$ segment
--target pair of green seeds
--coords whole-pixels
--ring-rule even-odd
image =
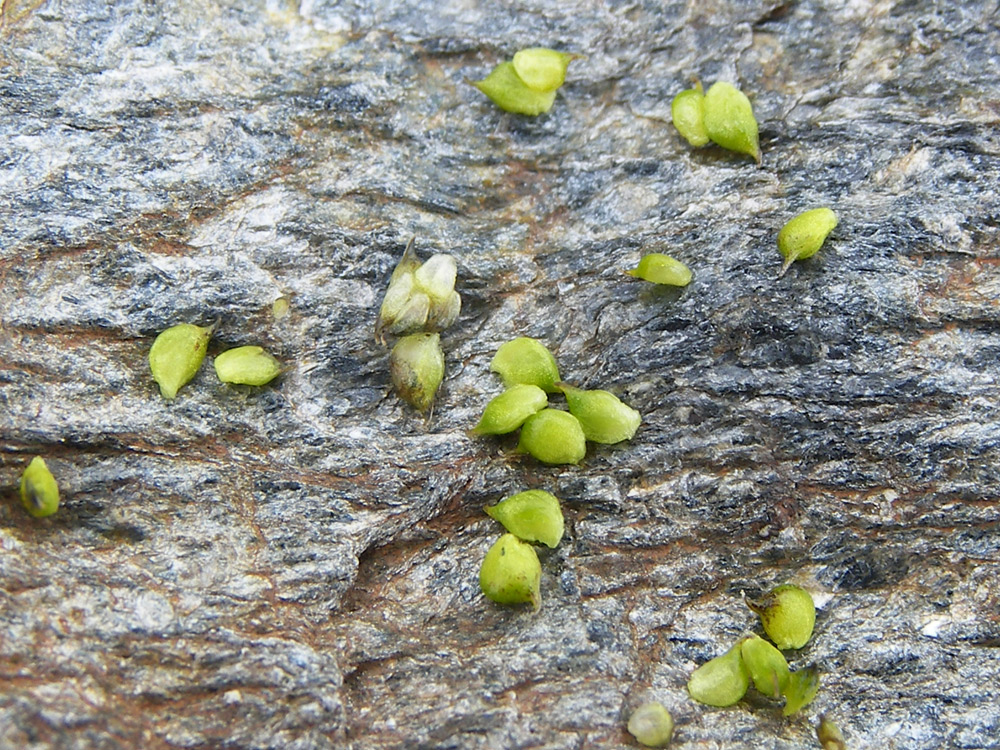
[[[729,83],[721,81],[713,84],[705,94],[699,82],[694,88],[683,91],[675,96],[671,104],[671,114],[673,123],[682,136],[694,147],[702,147],[711,141],[724,148],[751,156],[759,164],[761,160],[758,126],[748,97]]]
[[[484,558],[479,575],[480,588],[489,599],[500,604],[509,605],[529,603],[537,610],[541,604],[540,585],[541,566],[532,543],[540,543],[554,549],[561,541],[564,531],[564,520],[558,497],[541,490],[528,490],[509,497],[497,504],[486,508],[486,513],[502,524],[508,532],[493,544]]]
[[[586,455],[586,441],[610,444],[633,438],[641,420],[639,412],[626,405],[609,391],[580,389],[561,381],[555,358],[540,341],[527,337],[521,337],[501,345],[491,363],[491,370],[499,374],[507,390],[488,403],[479,422],[470,432],[475,435],[501,435],[521,429],[518,451],[529,454],[541,462],[551,464],[579,463]],[[570,412],[548,408],[547,392],[563,392]]]
[[[535,116],[548,112],[553,105],[556,92],[564,83],[569,62],[580,56],[545,48],[528,48],[517,52],[511,61],[502,62],[483,80],[470,82],[504,111],[529,116]]]
[[[178,390],[193,379],[202,365],[215,326],[202,327],[191,324],[180,324],[168,328],[157,336],[149,351],[149,363],[151,372],[164,398],[170,400],[176,397]],[[258,386],[267,384],[282,372],[282,367],[276,359],[259,346],[244,346],[225,351],[215,358],[214,366],[218,377],[222,382]]]
[[[810,703],[818,692],[819,680],[817,672],[813,668],[792,672],[780,649],[798,649],[805,645],[811,636],[815,621],[815,606],[808,592],[794,584],[783,584],[758,601],[748,601],[748,606],[760,615],[763,628],[775,646],[755,635],[741,639],[724,654],[707,662],[693,672],[686,688],[693,699],[714,706],[729,706],[740,700],[746,692],[751,682],[760,693],[772,698],[785,697],[784,716],[792,715]]]

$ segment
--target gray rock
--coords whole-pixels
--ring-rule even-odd
[[[1000,505],[998,200],[1000,99],[997,2],[430,3],[355,2],[52,2],[0,4],[0,487],[0,746],[15,748],[631,748],[624,724],[635,705],[656,698],[676,715],[676,747],[810,748],[820,711],[840,724],[851,748],[1000,748]],[[581,467],[544,467],[511,453],[514,442],[465,436],[500,385],[487,366],[498,345],[521,334],[549,343],[567,381],[612,390],[644,415],[630,444],[591,447]],[[821,606],[813,641],[790,661],[824,671],[818,700],[793,720],[758,695],[726,710],[692,704],[684,689],[689,672],[759,625],[740,599],[790,579],[810,587]],[[391,269],[412,234],[420,256],[449,251],[459,260],[463,316],[443,337],[449,372],[427,424],[390,394],[387,351],[373,340],[374,318]],[[478,593],[477,565],[500,530],[481,508],[528,486],[563,497],[569,532],[559,549],[541,554],[543,605],[538,613],[495,607]],[[235,345],[262,344],[290,366],[272,388],[225,387],[207,364],[173,403],[160,399],[145,360],[153,335],[176,322],[219,323],[209,356]],[[669,124],[669,100],[694,78],[732,80],[752,96],[762,129],[763,167],[716,148],[690,150]],[[465,81],[535,43],[580,52],[550,114],[531,120],[501,113]],[[823,204],[842,218],[822,252],[777,279],[776,232],[794,213]],[[43,454],[63,487],[63,508],[49,520],[30,519],[17,502],[16,481],[32,455]],[[685,290],[657,290],[623,274],[646,251],[668,251],[695,271]],[[270,303],[290,294],[291,314],[274,321]]]

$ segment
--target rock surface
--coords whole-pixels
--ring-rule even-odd
[[[647,699],[661,700],[677,718],[674,747],[811,748],[820,711],[840,724],[851,748],[1000,748],[1000,505],[999,310],[1000,38],[998,2],[560,2],[323,2],[8,0],[0,5],[0,740],[2,748],[626,748],[628,712]],[[465,436],[500,385],[487,366],[498,345],[521,334],[550,345],[567,381],[614,391],[644,416],[633,442],[591,448],[580,467],[545,467],[511,454],[514,442]],[[689,672],[759,624],[740,599],[790,579],[811,588],[821,608],[813,641],[790,661],[824,670],[818,700],[793,720],[758,696],[725,710],[692,704],[683,689]],[[413,234],[419,255],[455,254],[464,313],[443,338],[449,371],[428,424],[390,394],[386,351],[372,337],[377,308],[395,261]],[[543,605],[538,613],[495,607],[477,591],[478,562],[501,531],[482,506],[531,486],[563,498],[568,533],[559,549],[541,553]],[[173,403],[160,399],[145,360],[153,335],[176,322],[219,323],[209,357],[233,345],[262,344],[289,366],[272,388],[224,387],[207,364]],[[713,147],[692,151],[669,125],[669,99],[693,80],[731,80],[751,95],[762,130],[763,166]],[[550,114],[531,120],[501,113],[467,83],[522,47],[540,44],[581,53]],[[777,231],[792,214],[822,204],[836,209],[842,221],[821,252],[778,279]],[[51,519],[30,519],[16,499],[19,473],[39,453],[61,481],[64,507]],[[623,274],[646,251],[668,251],[695,271],[685,290],[658,290]],[[271,304],[287,294],[292,312],[276,321]]]

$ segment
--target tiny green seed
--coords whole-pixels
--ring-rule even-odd
[[[518,384],[528,384],[535,385],[548,392],[556,392],[556,383],[561,380],[555,358],[541,342],[533,338],[519,337],[502,345],[491,362],[490,370],[498,373],[508,388]]]
[[[672,738],[674,723],[671,714],[660,702],[649,702],[639,707],[631,714],[627,726],[628,731],[633,735],[640,744],[650,747],[666,747]]]
[[[522,426],[518,447],[518,451],[528,453],[541,462],[549,464],[576,464],[584,458],[586,451],[586,439],[579,421],[570,413],[550,408],[546,408],[529,417]]]
[[[819,686],[819,676],[816,668],[809,668],[804,670],[790,673],[784,692],[786,704],[782,712],[784,716],[790,716],[796,713],[811,703],[818,692]]]
[[[806,211],[789,220],[779,232],[777,241],[779,251],[785,260],[779,276],[783,275],[793,262],[813,256],[819,251],[827,237],[838,224],[837,216],[831,209],[823,207]]]
[[[633,276],[653,283],[683,287],[690,283],[692,276],[690,269],[683,263],[665,254],[659,253],[649,253],[642,257],[637,267],[626,272]]]
[[[537,610],[540,605],[540,582],[541,568],[536,552],[532,546],[520,540],[512,534],[508,533],[500,537],[487,552],[482,563],[479,576],[480,586],[484,595],[495,602],[508,605],[530,603]]]
[[[566,396],[569,410],[579,421],[587,440],[598,443],[611,444],[632,438],[641,423],[641,416],[638,411],[626,405],[612,393],[604,390],[583,390],[561,382],[558,386]]]
[[[499,63],[485,79],[471,83],[503,110],[508,112],[530,116],[535,116],[549,111],[553,105],[556,94],[555,90],[544,92],[535,91],[527,86],[518,75],[512,62]]]
[[[761,158],[759,144],[758,126],[749,99],[731,84],[724,82],[718,82],[711,86],[705,96],[704,107],[704,122],[706,133],[711,140],[724,148],[751,156],[760,164]]]
[[[517,52],[514,56],[512,62],[516,74],[527,87],[533,91],[545,93],[555,91],[564,83],[569,63],[578,56],[544,48],[528,48]]]
[[[436,333],[418,333],[403,337],[395,345],[390,356],[390,373],[397,394],[420,412],[426,412],[432,404],[437,390],[444,378],[444,358],[440,343],[440,336]]]
[[[476,435],[497,434],[504,434],[515,431],[531,416],[547,406],[547,396],[542,389],[534,385],[514,385],[503,393],[492,399],[487,405],[479,422],[471,432]]]
[[[770,697],[777,698],[781,695],[787,684],[789,676],[789,668],[785,658],[777,648],[758,636],[754,635],[745,639],[741,643],[741,655],[756,689],[761,693]]]
[[[286,296],[281,296],[274,300],[272,307],[272,315],[275,320],[280,320],[287,316],[290,311],[291,304],[290,299]]]
[[[213,327],[201,327],[189,324],[179,324],[167,329],[158,335],[151,346],[149,354],[149,365],[154,379],[159,386],[162,396],[167,399],[175,398],[178,390],[196,375],[206,355],[207,347],[213,331]]]
[[[693,672],[687,684],[689,695],[695,700],[708,705],[723,707],[734,704],[744,696],[749,686],[749,674],[741,656],[741,644],[737,643],[726,653],[707,662]]]
[[[526,542],[539,542],[551,548],[555,548],[561,540],[564,532],[564,520],[559,501],[553,494],[540,490],[528,490],[513,495],[492,506],[485,507],[486,513],[499,522],[511,533]]]
[[[846,743],[839,727],[831,720],[826,715],[821,716],[815,732],[823,750],[846,750]]]
[[[768,636],[780,650],[803,648],[812,635],[816,614],[815,607],[812,597],[805,589],[793,584],[784,584],[778,586],[760,600],[747,600],[747,605],[760,616],[763,628]]]
[[[22,503],[29,514],[39,518],[52,515],[57,511],[60,499],[58,484],[42,458],[36,455],[23,472],[20,481],[20,496]]]
[[[694,88],[685,90],[676,95],[672,101],[671,106],[672,122],[681,135],[686,139],[691,146],[698,147],[706,145],[710,140],[705,128],[704,117],[704,103],[705,97],[700,83]]]
[[[220,381],[227,383],[261,386],[266,384],[283,372],[280,362],[262,348],[258,346],[244,346],[227,350],[216,357],[214,363],[215,370]]]

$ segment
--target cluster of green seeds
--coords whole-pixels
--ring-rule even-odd
[[[714,706],[728,706],[740,701],[752,684],[757,691],[768,698],[785,700],[783,715],[788,716],[795,714],[811,702],[818,691],[819,679],[815,667],[792,672],[781,650],[802,648],[812,635],[815,621],[815,606],[811,596],[804,588],[791,584],[785,584],[777,587],[759,601],[747,601],[748,606],[760,615],[763,629],[774,645],[756,635],[742,638],[725,653],[698,667],[690,676],[687,687],[690,696],[697,701]]]
[[[577,464],[586,455],[586,441],[611,444],[632,438],[641,422],[641,415],[608,391],[580,389],[561,381],[555,357],[541,342],[533,338],[521,337],[501,345],[491,363],[491,370],[499,374],[507,390],[488,403],[478,423],[470,432],[474,435],[498,435],[510,433],[521,428],[517,452],[527,453],[545,464]],[[547,393],[564,393],[569,412],[549,407]]]
[[[509,497],[485,509],[487,514],[502,524],[507,532],[492,545],[485,556],[480,569],[479,580],[482,593],[493,601],[503,605],[530,604],[537,610],[541,605],[540,584],[541,566],[533,544],[538,543],[554,549],[561,541],[564,531],[564,520],[559,500],[553,494],[540,490],[528,490]]]
[[[504,111],[533,117],[548,112],[554,103],[556,92],[564,83],[568,66],[578,55],[545,48],[528,48],[517,52],[511,61],[502,62],[483,80],[470,82]]]
[[[702,147],[711,141],[726,149],[751,156],[759,164],[761,160],[758,126],[749,99],[729,82],[714,83],[705,94],[699,82],[694,88],[683,91],[675,96],[671,105],[672,122],[680,133],[693,147]]]

